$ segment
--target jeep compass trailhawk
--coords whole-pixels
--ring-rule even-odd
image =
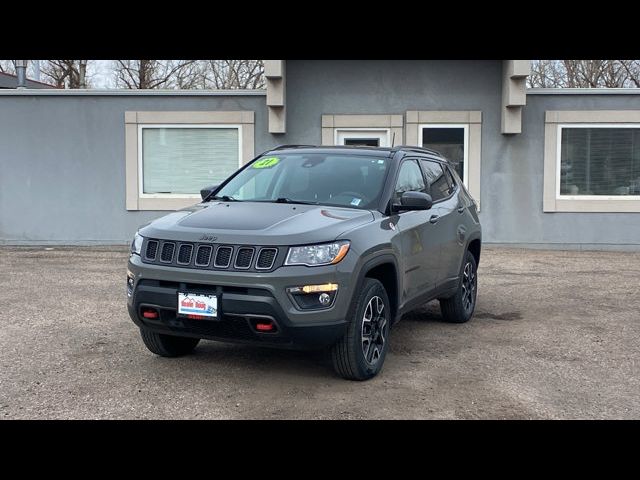
[[[167,357],[189,354],[201,339],[252,343],[289,348],[330,347],[335,370],[343,377],[362,381],[379,373],[389,347],[390,328],[406,312],[430,300],[439,299],[444,321],[459,323],[469,320],[476,304],[478,263],[481,249],[481,233],[476,204],[447,160],[436,152],[416,147],[391,148],[283,146],[260,155],[219,185],[202,189],[202,203],[167,215],[138,230],[132,242],[127,281],[128,310],[150,352]]]

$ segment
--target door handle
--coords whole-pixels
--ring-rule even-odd
[[[461,205],[459,207],[458,205],[457,212],[459,213],[463,213],[464,211],[464,209],[465,207]]]
[[[429,222],[433,224],[437,223],[439,219],[439,216],[434,214],[430,217]]]

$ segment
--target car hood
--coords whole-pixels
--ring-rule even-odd
[[[210,202],[199,204],[167,215],[156,220],[139,231],[142,236],[169,240],[190,241],[195,242],[200,241],[220,243],[265,245],[288,245],[316,243],[334,240],[354,228],[373,221],[374,217],[371,211],[354,209],[312,205],[286,204],[254,202]]]

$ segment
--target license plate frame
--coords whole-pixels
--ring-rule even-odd
[[[219,308],[220,300],[218,295],[213,293],[200,293],[185,291],[177,291],[177,317],[188,318],[192,316],[202,317],[203,319],[216,321],[220,319],[219,314]]]

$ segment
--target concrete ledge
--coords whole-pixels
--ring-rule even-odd
[[[640,123],[640,110],[632,110],[577,110],[545,111],[545,123],[636,123]]]
[[[640,95],[640,88],[529,88],[525,91],[527,95],[604,95]]]
[[[249,90],[234,89],[220,90],[198,90],[194,89],[190,90],[158,90],[100,89],[25,89],[20,90],[8,89],[0,89],[0,96],[266,96],[266,90],[255,89]]]
[[[73,241],[65,240],[20,240],[0,239],[0,247],[39,247],[51,246],[62,247],[74,247],[78,246],[93,247],[106,247],[117,246],[126,249],[130,244],[131,240],[93,240],[89,239]],[[165,213],[172,213],[168,211]]]

